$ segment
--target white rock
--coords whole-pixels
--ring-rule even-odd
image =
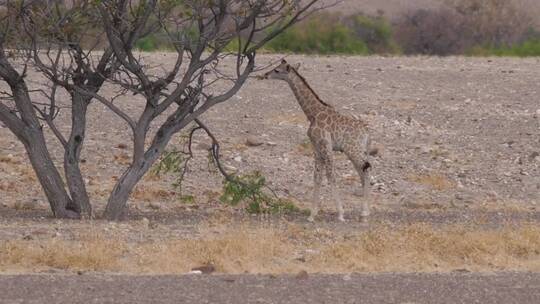
[[[200,270],[193,270],[189,272],[186,274],[194,275],[198,275],[204,273]]]

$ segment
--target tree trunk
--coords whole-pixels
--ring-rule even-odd
[[[92,210],[89,198],[82,175],[80,168],[80,153],[82,149],[85,136],[86,122],[86,115],[88,104],[87,99],[77,93],[72,93],[72,127],[70,137],[65,148],[64,159],[64,170],[68,187],[72,200],[72,204],[67,207],[81,213],[82,216],[90,218],[92,215]]]
[[[52,160],[48,150],[42,128],[36,115],[28,94],[28,90],[24,82],[19,78],[9,84],[11,88],[16,106],[20,114],[20,118],[4,113],[1,117],[6,119],[9,128],[21,141],[24,145],[33,168],[43,189],[51,207],[54,216],[58,218],[80,218],[80,213],[76,210],[70,209],[73,205],[70,197],[66,191],[64,182]],[[11,73],[18,74],[12,71]]]
[[[159,129],[152,143],[145,153],[138,160],[134,158],[133,162],[120,178],[113,189],[108,201],[104,214],[104,217],[109,220],[122,220],[126,215],[126,207],[129,196],[136,185],[144,175],[161,155],[169,142],[173,134],[177,132],[187,124],[187,121],[183,121],[173,128],[173,124],[166,124]]]
[[[72,202],[66,191],[64,183],[60,175],[51,158],[46,145],[45,139],[41,130],[37,130],[32,128],[28,128],[25,133],[28,137],[23,141],[31,163],[41,185],[50,204],[54,216],[58,218],[81,218],[78,211],[68,209],[72,206]]]
[[[152,165],[143,161],[143,163],[139,165],[132,164],[123,174],[114,187],[108,200],[104,213],[104,217],[109,220],[119,220],[123,219],[127,216],[126,211],[127,202],[131,193],[136,185]]]

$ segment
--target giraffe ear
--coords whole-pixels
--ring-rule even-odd
[[[284,59],[282,59],[281,64],[287,64],[287,61]]]

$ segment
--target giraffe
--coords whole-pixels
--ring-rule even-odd
[[[281,63],[274,69],[264,74],[263,79],[276,79],[286,81],[289,85],[307,118],[310,124],[307,134],[314,148],[314,158],[315,162],[313,200],[309,220],[313,222],[321,206],[320,191],[325,172],[331,196],[336,201],[339,221],[344,221],[344,212],[341,198],[335,189],[336,181],[333,151],[344,152],[360,176],[362,185],[361,194],[363,195],[361,213],[362,220],[366,220],[370,213],[368,198],[370,191],[369,173],[371,166],[369,159],[369,152],[370,140],[366,122],[341,114],[330,105],[321,100],[305,79],[298,71],[300,65],[290,66],[285,59]]]

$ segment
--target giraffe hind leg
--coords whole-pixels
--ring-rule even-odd
[[[366,218],[370,213],[370,208],[369,204],[371,188],[370,179],[370,173],[371,165],[367,158],[368,157],[361,157],[360,158],[361,154],[355,151],[347,150],[345,152],[349,159],[353,164],[360,178],[361,182],[361,188],[359,193],[362,197],[361,210],[361,214],[362,218]]]
[[[313,222],[315,219],[321,206],[320,190],[322,186],[323,170],[324,168],[322,159],[316,155],[315,159],[314,178],[314,184],[312,204],[311,209],[310,216],[308,217],[308,221]]]

